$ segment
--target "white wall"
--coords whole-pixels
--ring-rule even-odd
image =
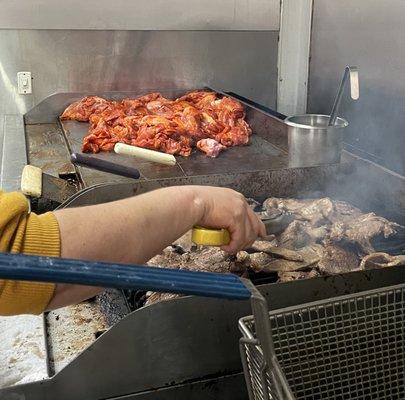
[[[157,30],[279,30],[280,0],[133,0],[66,0],[62,1],[54,0],[0,0],[0,28],[23,29],[70,29]]]

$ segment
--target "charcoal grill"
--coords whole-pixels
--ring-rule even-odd
[[[50,379],[0,390],[0,399],[21,398],[28,400],[51,399],[116,399],[122,396],[126,399],[197,400],[208,398],[246,400],[247,395],[238,348],[239,335],[237,327],[238,319],[251,313],[249,303],[187,297],[132,310],[121,293],[112,293],[101,300],[107,319],[116,323],[58,373],[50,372]],[[65,199],[64,207],[82,206],[120,199],[167,186],[192,184],[230,187],[260,201],[271,195],[278,197],[292,197],[327,196],[347,201],[367,211],[373,211],[404,225],[405,219],[405,178],[347,152],[343,152],[341,164],[299,168],[288,168],[287,136],[283,116],[249,102],[245,102],[248,120],[254,131],[253,146],[230,149],[214,161],[196,153],[171,168],[142,163],[132,164],[142,172],[142,179],[136,181],[79,167],[75,169],[69,162],[69,153],[82,143],[71,125],[61,127],[58,118],[65,106],[89,93],[65,93],[51,96],[25,115],[23,128],[26,140],[29,163],[42,168],[46,172],[55,176],[75,178],[81,189],[75,196]],[[387,269],[353,273],[278,284],[264,284],[259,287],[269,305],[271,311],[405,282],[405,270],[398,267]],[[94,93],[111,99],[140,95],[150,90],[135,93]],[[49,204],[41,199],[39,205],[46,209]],[[188,91],[172,91],[174,96]],[[82,134],[86,132],[86,126],[81,124]]]

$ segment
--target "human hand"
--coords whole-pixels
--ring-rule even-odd
[[[226,229],[229,231],[231,240],[229,244],[221,247],[222,250],[233,254],[240,250],[248,247],[255,241],[258,236],[266,236],[265,226],[262,222],[249,206],[243,195],[231,189],[205,186],[193,186],[195,205],[200,211],[200,218],[196,224],[208,228]]]

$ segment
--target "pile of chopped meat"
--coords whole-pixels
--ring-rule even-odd
[[[279,282],[354,271],[362,269],[377,268],[386,266],[405,265],[405,256],[394,256],[375,251],[372,240],[379,237],[388,238],[394,236],[402,227],[372,213],[364,213],[347,203],[326,198],[305,200],[270,198],[263,203],[261,212],[273,212],[279,210],[291,213],[294,219],[280,235],[267,237],[266,240],[258,240],[249,248],[239,252],[236,256],[229,255],[218,248],[192,245],[190,232],[164,250],[162,254],[149,261],[149,265],[165,268],[174,268],[225,273],[232,273],[245,277],[251,277],[257,274],[276,274]],[[178,297],[173,294],[149,293],[146,304]],[[252,208],[257,208],[259,204],[252,202]]]
[[[242,104],[236,100],[210,91],[194,91],[174,100],[167,99],[157,92],[133,99],[124,99],[120,101],[111,101],[95,96],[89,96],[68,106],[62,114],[60,119],[90,122],[90,128],[88,134],[83,141],[82,152],[96,153],[100,151],[111,151],[118,142],[182,156],[189,156],[194,146],[211,157],[217,157],[220,152],[228,147],[247,144],[252,131],[245,120],[245,113]]]

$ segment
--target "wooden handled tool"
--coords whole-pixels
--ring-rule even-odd
[[[42,169],[31,165],[26,165],[22,171],[21,182],[21,192],[27,196],[37,198],[41,197],[42,193]]]
[[[231,240],[229,232],[225,229],[212,229],[200,227],[194,227],[192,231],[192,240],[196,245],[217,246],[221,246],[229,244]],[[283,232],[292,221],[293,217],[291,214],[282,212],[281,211],[269,216],[261,216],[261,219],[265,226],[267,235],[275,235]]]
[[[145,160],[167,165],[176,165],[176,160],[174,156],[170,154],[163,153],[135,146],[131,146],[126,144],[121,143],[117,143],[114,148],[115,153],[119,154],[132,156],[138,158]]]
[[[22,193],[32,198],[41,198],[54,201],[58,203],[62,203],[72,196],[77,192],[77,188],[72,184],[65,180],[58,177],[52,176],[43,172],[41,168],[31,165],[26,165],[22,172],[21,181],[21,185],[20,185]]]

